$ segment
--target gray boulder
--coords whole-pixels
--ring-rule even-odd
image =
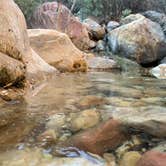
[[[166,56],[166,41],[165,36],[159,24],[156,23],[146,18],[141,18],[139,19],[128,24],[127,24],[115,29],[108,34],[108,43],[109,47],[114,54],[117,54],[135,61],[140,64],[144,65],[160,60]]]
[[[160,23],[160,27],[161,26],[164,33],[166,36],[166,15],[164,13],[160,13],[155,11],[147,11],[143,13],[144,16],[149,19],[153,21],[158,23],[159,25]]]
[[[108,33],[109,32],[112,31],[114,29],[115,29],[120,26],[120,23],[119,23],[115,21],[112,21],[108,22],[108,23],[106,28]]]
[[[143,15],[139,14],[131,14],[121,19],[120,23],[123,25],[130,23],[139,19],[144,19],[145,17]]]

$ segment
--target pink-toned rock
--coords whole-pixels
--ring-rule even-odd
[[[94,44],[89,38],[88,32],[85,26],[76,18],[74,16],[69,9],[65,6],[59,3],[55,2],[46,2],[38,7],[35,12],[32,19],[31,24],[32,28],[39,29],[37,28],[46,29],[55,29],[61,32],[65,33],[70,37],[73,42],[79,49],[84,50],[91,48],[89,47],[94,47]]]
[[[88,130],[78,134],[72,137],[69,141],[67,147],[68,145],[70,146],[77,147],[81,149],[92,153],[101,155],[108,150],[113,149],[120,145],[121,144],[127,139],[127,135],[124,128],[121,126],[120,122],[112,119],[111,119],[101,124],[96,127],[92,128]]]
[[[146,152],[138,162],[136,166],[166,166],[166,154],[165,152],[163,153],[155,151],[149,151],[147,152]]]

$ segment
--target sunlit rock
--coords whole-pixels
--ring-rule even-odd
[[[0,3],[1,8],[0,9],[0,37],[1,35],[0,42],[0,52],[4,53],[5,55],[11,57],[7,59],[5,59],[9,61],[8,64],[7,69],[9,76],[10,74],[10,78],[6,83],[2,83],[4,84],[12,82],[13,84],[16,80],[20,80],[18,78],[23,76],[29,80],[30,81],[39,81],[39,77],[40,79],[44,79],[46,76],[46,74],[52,73],[56,71],[39,57],[31,48],[29,42],[29,40],[26,28],[26,24],[25,19],[21,11],[18,7],[14,2],[13,0],[1,0]],[[27,72],[24,72],[23,65],[25,65],[26,71]],[[15,64],[15,69],[12,69],[12,65],[14,66]],[[4,56],[2,53],[0,56]],[[16,60],[20,61],[20,63],[16,61]],[[15,76],[13,77],[14,72]],[[10,58],[13,58],[13,60],[11,59]]]
[[[31,29],[27,31],[30,39],[30,43],[33,49],[49,64],[53,66],[59,70],[63,72],[65,71],[72,72],[78,72],[80,71],[85,72],[87,69],[87,65],[85,60],[85,56],[86,54],[81,51],[77,48],[75,46],[71,41],[69,37],[64,33],[59,32],[54,30],[36,29]]]

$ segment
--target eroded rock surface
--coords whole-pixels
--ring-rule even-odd
[[[85,72],[87,69],[87,64],[85,60],[85,56],[86,54],[81,51],[75,47],[75,46],[71,41],[69,37],[64,33],[59,32],[55,30],[37,29],[32,29],[27,31],[30,39],[30,43],[33,49],[49,64],[53,66],[59,70],[63,72],[65,71],[72,72],[78,72],[80,71]]]
[[[5,57],[5,59],[12,63],[9,63],[5,62],[6,64],[5,70],[6,70],[8,74],[8,78],[6,82],[3,82],[3,84],[7,84],[11,82],[13,83],[17,80],[19,80],[24,77],[31,81],[32,81],[32,78],[38,80],[39,78],[42,79],[47,75],[44,74],[52,73],[56,71],[45,62],[31,49],[27,32],[25,19],[21,11],[18,7],[14,2],[13,0],[1,0],[0,3],[1,8],[0,9],[0,52],[5,53],[0,55],[2,56],[0,57]],[[1,60],[2,65],[4,64],[3,60],[2,62]],[[27,69],[24,69],[24,65],[25,67]],[[12,66],[16,68],[12,68],[12,67]]]

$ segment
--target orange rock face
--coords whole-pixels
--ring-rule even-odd
[[[63,72],[83,72],[87,71],[87,64],[84,57],[86,53],[84,53],[77,48],[75,46],[71,41],[69,37],[64,33],[59,32],[54,30],[38,29],[30,29],[32,30],[28,30],[30,41],[32,47],[45,61],[59,70]]]
[[[89,49],[89,48],[94,46],[94,44],[89,38],[88,32],[85,26],[76,18],[74,16],[70,11],[68,8],[61,4],[56,2],[46,2],[37,8],[33,16],[31,26],[33,27],[31,28],[50,29],[54,29],[67,34],[71,39],[72,41],[79,49],[84,50]]]

